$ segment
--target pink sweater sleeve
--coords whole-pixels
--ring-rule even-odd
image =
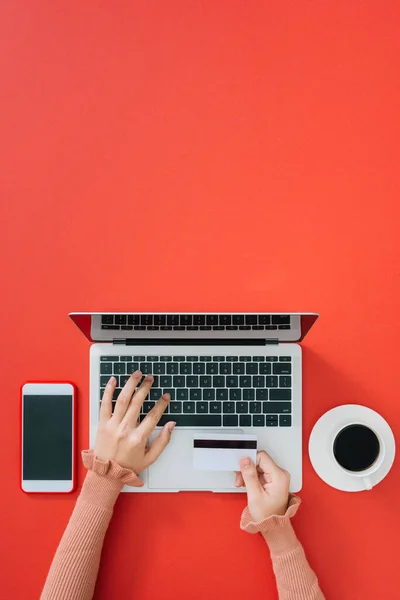
[[[139,486],[144,485],[139,477],[129,470],[121,467],[113,461],[102,461],[94,457],[93,451],[84,451],[82,455],[84,464],[89,470],[85,480],[74,510],[55,555],[40,600],[90,600],[93,596],[99,566],[102,547],[106,531],[113,513],[113,507],[124,484]]]
[[[247,506],[243,512],[240,525],[243,530],[252,533],[261,532],[269,547],[280,600],[324,600],[324,596],[320,589],[317,578],[307,561],[303,548],[298,540],[291,524],[290,518],[296,514],[301,501],[297,496],[291,495],[289,501],[288,508],[284,516],[271,516],[259,522],[254,522]]]

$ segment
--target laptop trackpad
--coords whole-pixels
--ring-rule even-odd
[[[148,488],[153,489],[202,490],[236,489],[234,485],[236,475],[232,472],[195,470],[193,466],[193,441],[195,434],[216,433],[216,430],[192,430],[173,430],[171,442],[154,464],[148,468]],[[244,432],[239,429],[228,430],[224,428],[223,434],[239,434]],[[158,430],[151,435],[150,442],[158,435]]]

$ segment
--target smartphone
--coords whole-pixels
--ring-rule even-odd
[[[43,493],[67,493],[74,491],[76,479],[75,450],[76,428],[76,386],[70,382],[26,382],[21,387],[21,488],[24,492]]]

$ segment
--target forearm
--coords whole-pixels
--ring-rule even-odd
[[[284,516],[272,516],[258,523],[253,522],[247,508],[242,514],[241,528],[252,533],[260,532],[263,536],[269,547],[280,600],[324,600],[324,596],[321,591],[315,574],[308,563],[303,549],[292,527],[290,519],[296,512],[300,501],[297,497],[292,496],[289,503],[289,508]]]
[[[55,555],[40,600],[90,600],[93,596],[100,560],[104,538],[113,512],[114,505],[124,484],[135,485],[142,485],[138,477],[130,471],[119,466],[112,461],[100,461],[94,458],[93,452],[86,452],[83,457],[85,465],[90,469],[86,477],[74,510]]]

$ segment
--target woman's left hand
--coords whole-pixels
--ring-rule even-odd
[[[101,402],[100,419],[94,450],[95,456],[102,460],[113,460],[121,466],[132,470],[135,474],[139,474],[157,459],[169,442],[175,422],[167,422],[151,446],[148,445],[148,439],[168,405],[170,400],[169,394],[164,394],[146,416],[144,420],[139,424],[139,418],[141,407],[150,390],[154,380],[151,375],[147,375],[141,385],[137,388],[142,376],[141,371],[136,371],[129,379],[119,395],[112,414],[112,399],[116,384],[115,378],[111,377],[107,385]]]

